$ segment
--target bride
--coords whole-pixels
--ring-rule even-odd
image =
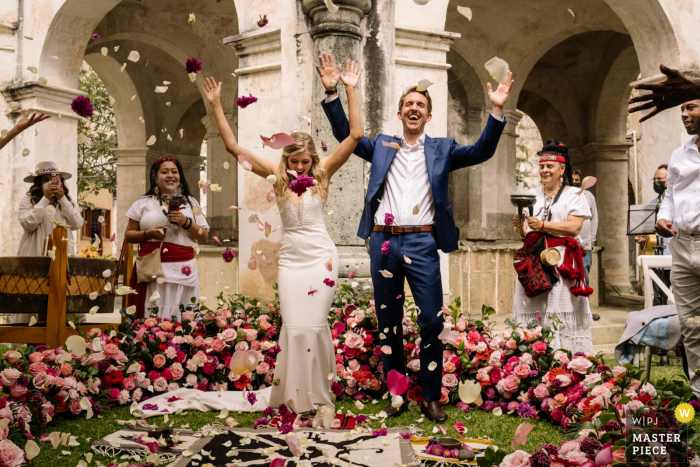
[[[340,78],[345,85],[349,106],[350,134],[329,156],[321,160],[310,134],[299,132],[290,134],[294,142],[284,148],[279,164],[256,155],[239,145],[225,117],[220,101],[222,85],[211,78],[206,79],[203,89],[212,106],[219,131],[227,150],[241,163],[249,162],[253,173],[263,178],[276,177],[274,188],[282,220],[282,237],[279,255],[279,273],[278,280],[282,325],[279,342],[281,351],[278,355],[274,375],[281,382],[272,388],[269,406],[276,407],[283,403],[296,413],[306,415],[313,413],[314,407],[334,405],[334,396],[330,390],[331,381],[326,376],[336,373],[333,342],[327,320],[335,289],[334,284],[338,277],[339,260],[337,250],[326,229],[324,215],[330,179],[349,158],[362,136],[362,126],[355,88],[362,72],[356,63],[347,61],[345,75]]]

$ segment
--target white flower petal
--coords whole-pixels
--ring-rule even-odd
[[[457,11],[465,17],[470,21],[472,20],[472,11],[470,8],[462,6],[457,6]]]
[[[46,214],[53,215],[57,214],[56,213],[56,209],[54,206],[50,205],[47,205],[45,209]]]
[[[95,315],[99,309],[99,306],[94,306],[89,310],[89,314],[91,315]]]
[[[426,91],[433,83],[427,79],[423,79],[418,82],[418,84],[416,90],[420,92]]]
[[[489,73],[492,78],[499,83],[505,83],[508,78],[508,73],[509,67],[508,63],[504,60],[498,57],[494,57],[486,63],[485,67]]]
[[[333,0],[324,0],[325,5],[326,5],[329,12],[332,13],[336,13],[339,9],[339,7],[335,5],[332,1]]]
[[[86,348],[86,342],[84,338],[78,335],[72,335],[67,338],[65,347],[68,351],[77,356],[81,356],[85,354]]]
[[[120,71],[121,72],[123,72],[125,69],[127,65],[127,63],[124,63],[121,68]]]
[[[77,138],[77,143],[80,144],[88,143],[90,141],[87,135],[80,133]]]
[[[26,148],[22,150],[22,156],[25,157],[29,155],[30,154],[30,150]]]
[[[277,181],[277,177],[274,175],[272,174],[266,177],[266,181],[271,185],[274,185]]]
[[[30,66],[26,69],[29,71],[34,74],[37,74],[38,72],[38,71],[37,67],[33,66]]]
[[[25,446],[25,453],[28,460],[30,460],[34,458],[40,453],[40,449],[37,443],[33,440],[28,440]]]
[[[34,326],[37,322],[37,321],[36,317],[32,316],[31,316],[29,324],[29,326]]]
[[[112,271],[109,269],[107,269],[102,272],[103,277],[108,278],[112,275]],[[101,221],[99,222],[104,222],[104,219]]]
[[[393,276],[394,275],[390,272],[386,270],[380,270],[379,272],[381,273],[383,277],[388,278],[392,278]]]
[[[434,371],[437,367],[438,366],[436,362],[432,361],[428,366],[428,370],[430,371]]]
[[[133,62],[138,62],[140,58],[140,55],[138,51],[131,51],[126,59]]]
[[[195,14],[193,13],[192,13],[189,15],[188,24],[194,24],[196,20]]]
[[[156,136],[152,134],[146,143],[147,146],[151,146],[156,143]]]
[[[168,90],[168,86],[156,86],[155,91],[157,93],[164,93]]]
[[[101,53],[103,56],[107,56],[108,52],[108,48],[106,47],[102,47],[101,49]]]
[[[89,293],[89,299],[91,300],[95,300],[97,298],[98,294],[98,292],[96,291]]]

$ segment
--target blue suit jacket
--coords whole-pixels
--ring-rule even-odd
[[[448,193],[448,178],[451,171],[479,164],[488,160],[494,155],[501,134],[505,126],[505,117],[502,123],[491,116],[475,145],[461,146],[451,138],[432,138],[426,135],[424,145],[428,174],[433,197],[435,212],[435,229],[437,245],[443,252],[448,253],[458,248],[458,237]],[[384,183],[396,153],[398,149],[382,145],[382,141],[391,142],[400,144],[401,140],[388,135],[378,135],[373,140],[363,136],[353,153],[372,164],[363,213],[357,235],[364,239],[368,238],[374,226],[374,216],[383,192]],[[322,105],[331,125],[334,136],[340,142],[349,135],[349,124],[339,98],[327,103],[322,100]]]

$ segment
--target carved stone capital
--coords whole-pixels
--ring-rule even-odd
[[[371,7],[371,0],[335,0],[333,3],[340,8],[337,12],[331,13],[323,0],[302,0],[302,11],[311,18],[313,24],[310,29],[310,34],[313,39],[319,38],[330,35],[350,36],[358,40],[362,40],[362,32],[360,26],[360,22],[364,16],[368,13]]]

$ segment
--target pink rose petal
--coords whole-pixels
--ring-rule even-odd
[[[266,221],[264,226],[266,239],[267,237],[268,239],[271,232],[272,226]]]
[[[445,434],[447,433],[445,428],[441,426],[439,426],[439,428],[443,435],[447,435]]]
[[[574,12],[570,9],[568,9],[568,12],[573,16],[571,17],[575,17],[575,16]]]
[[[395,370],[391,370],[388,375],[387,380],[387,385],[389,393],[393,396],[400,395],[404,394],[408,388],[408,381],[405,375],[400,373]]]
[[[382,141],[383,146],[394,148],[398,150],[402,149],[401,148],[399,144],[394,142],[390,142]]]
[[[333,326],[333,329],[336,334],[339,335],[346,329],[346,325],[344,323],[340,322],[336,322]]]
[[[295,433],[290,433],[284,438],[293,456],[298,457],[302,454],[301,446],[300,441]]]
[[[521,423],[516,430],[514,435],[514,439],[511,445],[512,449],[519,445],[526,445],[528,436],[534,427],[534,425],[527,423]]]
[[[258,220],[257,222],[257,226],[258,230],[263,231],[265,230],[265,225],[262,221]]]
[[[611,445],[611,442],[606,442],[598,453],[595,458],[595,466],[606,466],[610,464],[613,460]]]
[[[218,238],[219,237],[214,236],[213,239],[217,243],[220,245],[222,245],[222,244]]]
[[[287,170],[287,173],[291,175],[295,178],[296,178],[298,174],[297,173],[296,171],[291,170]]]
[[[261,255],[261,257],[263,261],[263,262],[267,262],[269,257],[268,257],[267,253],[263,252]]]
[[[391,355],[392,354],[392,350],[390,346],[386,345],[385,345],[381,347],[382,354],[383,353],[387,355]],[[395,371],[394,369],[393,371]]]
[[[255,270],[257,267],[257,260],[253,255],[248,262],[248,268],[251,270]]]
[[[269,138],[260,135],[260,136],[264,144],[268,146],[273,149],[280,149],[295,143],[294,139],[289,135],[285,133],[278,133]]]
[[[286,463],[286,459],[280,458],[276,458],[271,462],[270,467],[284,467]]]
[[[242,210],[243,208],[236,206],[233,205],[228,208],[230,210]]]
[[[268,191],[266,199],[270,203],[272,203],[275,199],[275,193],[274,188],[272,188]]]
[[[116,232],[112,234],[110,238],[110,242],[114,242],[116,238]]]
[[[332,259],[329,259],[324,265],[329,272],[332,272]]]
[[[249,160],[248,156],[245,154],[240,154],[238,157],[238,161],[242,168],[249,171],[252,170],[252,165]]]

